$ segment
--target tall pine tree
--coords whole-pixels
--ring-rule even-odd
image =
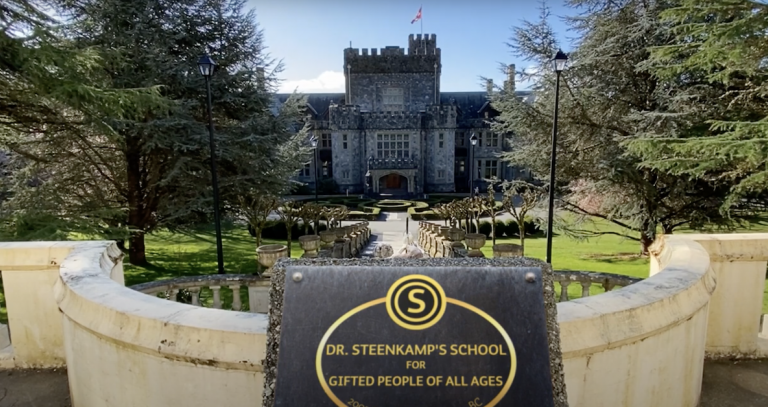
[[[732,185],[722,209],[724,213],[733,213],[756,201],[764,203],[768,187],[768,68],[765,58],[768,52],[768,7],[765,3],[746,0],[682,0],[662,14],[663,21],[675,36],[668,45],[653,48],[648,68],[662,79],[687,85],[677,93],[675,110],[679,112],[706,112],[707,120],[699,133],[678,135],[653,134],[629,144],[630,150],[645,159],[644,165],[684,177],[714,180]]]
[[[568,19],[569,24],[580,36],[576,49],[571,52],[568,69],[561,74],[557,180],[561,207],[577,215],[574,222],[562,226],[566,232],[585,237],[614,232],[595,232],[590,228],[581,228],[581,223],[595,217],[607,220],[623,228],[622,235],[641,243],[641,252],[645,253],[659,231],[670,233],[682,225],[697,227],[713,223],[728,224],[729,220],[719,215],[718,209],[728,186],[703,180],[686,180],[652,168],[640,168],[640,158],[627,153],[624,143],[654,133],[673,133],[695,130],[696,121],[669,114],[670,90],[675,84],[663,81],[640,67],[649,57],[649,47],[666,44],[671,37],[658,16],[667,7],[663,1],[573,1],[570,5],[588,11]],[[515,54],[534,62],[536,101],[531,105],[501,91],[492,103],[502,113],[494,127],[497,131],[513,135],[514,150],[504,157],[513,164],[529,167],[537,174],[549,174],[555,80],[551,59],[557,49],[554,33],[547,21],[549,15],[545,8],[540,21],[517,28],[510,45]]]
[[[36,143],[33,148],[46,151],[55,158],[54,162],[38,162],[29,169],[46,173],[47,190],[55,195],[52,199],[78,211],[88,206],[93,221],[118,230],[128,230],[130,263],[146,264],[144,235],[160,227],[175,227],[208,218],[212,210],[212,196],[207,124],[205,83],[195,63],[203,53],[209,53],[218,65],[211,81],[215,134],[220,183],[226,209],[228,200],[240,189],[259,190],[276,195],[286,191],[290,178],[303,164],[305,133],[290,131],[298,116],[300,103],[295,97],[276,114],[270,110],[278,66],[270,60],[264,49],[262,32],[258,29],[253,12],[244,12],[244,0],[140,0],[128,2],[119,0],[67,0],[70,38],[80,47],[99,50],[109,62],[103,71],[117,88],[130,89],[159,85],[163,96],[172,102],[170,111],[149,111],[140,117],[126,118],[108,116],[103,118],[116,132],[108,134],[95,131],[76,139],[61,137]],[[66,157],[81,157],[76,164]],[[87,194],[79,192],[86,185]]]

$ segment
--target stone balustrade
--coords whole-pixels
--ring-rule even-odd
[[[213,274],[206,275],[194,276],[155,281],[131,286],[131,289],[160,298],[175,302],[180,302],[198,306],[210,305],[210,308],[223,309],[222,288],[227,296],[227,309],[235,311],[244,311],[244,304],[248,304],[247,311],[254,313],[268,313],[270,278],[253,275],[227,274]],[[247,288],[245,292],[241,292],[243,287]],[[242,294],[247,294],[244,299]]]
[[[368,222],[359,222],[354,224],[322,231],[317,235],[310,235],[300,236],[298,240],[303,251],[302,258],[350,258],[359,256],[363,249],[370,241],[371,231]],[[287,245],[266,245],[258,247],[259,261],[267,270],[263,275],[267,276],[271,275],[270,269],[280,257],[288,257]]]
[[[72,404],[81,407],[113,407],[185,405],[261,405],[268,319],[264,314],[200,307],[147,295],[124,286],[121,253],[113,242],[21,242],[0,244],[0,263],[8,311],[11,345],[0,351],[0,367],[67,367]],[[699,403],[704,357],[768,358],[768,340],[759,331],[768,247],[768,234],[737,234],[729,235],[680,235],[664,237],[652,249],[650,277],[615,291],[556,304],[569,406],[573,407],[658,406],[693,407]],[[588,278],[592,285],[601,283],[603,276],[572,272],[567,281],[580,284]]]
[[[590,296],[590,289],[594,286],[599,286],[606,293],[618,288],[625,287],[638,282],[643,281],[643,279],[630,277],[622,275],[607,273],[584,271],[554,270],[554,281],[559,285],[559,295],[557,295],[558,302],[565,302],[570,300],[568,289],[572,284],[580,286],[580,290],[577,291],[577,298],[584,298]]]

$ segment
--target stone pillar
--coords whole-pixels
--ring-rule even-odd
[[[493,258],[507,257],[511,257],[522,256],[522,246],[515,244],[498,244],[493,246]]]
[[[438,226],[439,233],[438,240],[438,246],[436,249],[436,257],[449,257],[450,253],[446,249],[446,244],[444,243],[449,243],[449,235],[450,227],[444,226]]]
[[[334,242],[332,258],[344,258],[344,254],[345,244],[346,243],[345,239],[341,238],[342,239],[336,239]]]
[[[692,240],[700,244],[709,254],[711,267],[715,275],[717,286],[710,300],[707,330],[706,354],[716,357],[768,357],[768,337],[759,336],[763,296],[766,278],[766,264],[768,260],[768,232],[749,234],[701,234],[667,235],[651,249],[652,258],[650,272],[651,276],[659,272],[667,259],[658,257],[662,252],[664,245],[681,240]]]
[[[57,367],[65,365],[64,337],[61,313],[54,295],[54,286],[59,279],[59,269],[61,264],[78,242],[19,242],[17,243],[2,243],[0,249],[0,268],[2,275],[8,314],[8,324],[13,350],[13,358],[10,367],[32,367]]]

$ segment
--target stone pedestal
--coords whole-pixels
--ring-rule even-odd
[[[333,250],[332,255],[333,258],[338,258],[336,259],[344,258],[344,251],[346,240],[342,238],[334,240]]]
[[[522,256],[522,246],[514,244],[498,244],[493,246],[493,258],[506,257],[511,257]]]

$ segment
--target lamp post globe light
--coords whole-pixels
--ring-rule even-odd
[[[318,201],[318,189],[319,189],[317,173],[318,172],[317,165],[317,147],[318,141],[316,136],[312,133],[309,140],[311,146],[313,150],[313,165],[314,183],[315,199],[315,203],[319,202]]]
[[[223,251],[221,231],[221,225],[219,205],[219,193],[216,162],[215,155],[215,146],[213,129],[212,110],[212,100],[210,83],[210,79],[214,71],[216,64],[209,55],[205,54],[198,60],[198,67],[201,74],[205,79],[206,83],[207,97],[207,110],[209,123],[209,133],[211,170],[214,205],[214,214],[217,250],[218,274],[224,274]]]
[[[548,210],[547,231],[546,262],[551,264],[552,260],[552,243],[555,193],[556,162],[557,130],[559,103],[559,93],[560,77],[561,73],[565,68],[567,61],[567,55],[559,49],[553,59],[553,67],[556,74],[555,97],[555,104],[554,109],[551,154],[551,166],[550,171],[549,194]]]
[[[470,140],[471,145],[470,158],[470,197],[474,197],[474,149],[478,141],[477,135],[473,132],[471,135]]]

